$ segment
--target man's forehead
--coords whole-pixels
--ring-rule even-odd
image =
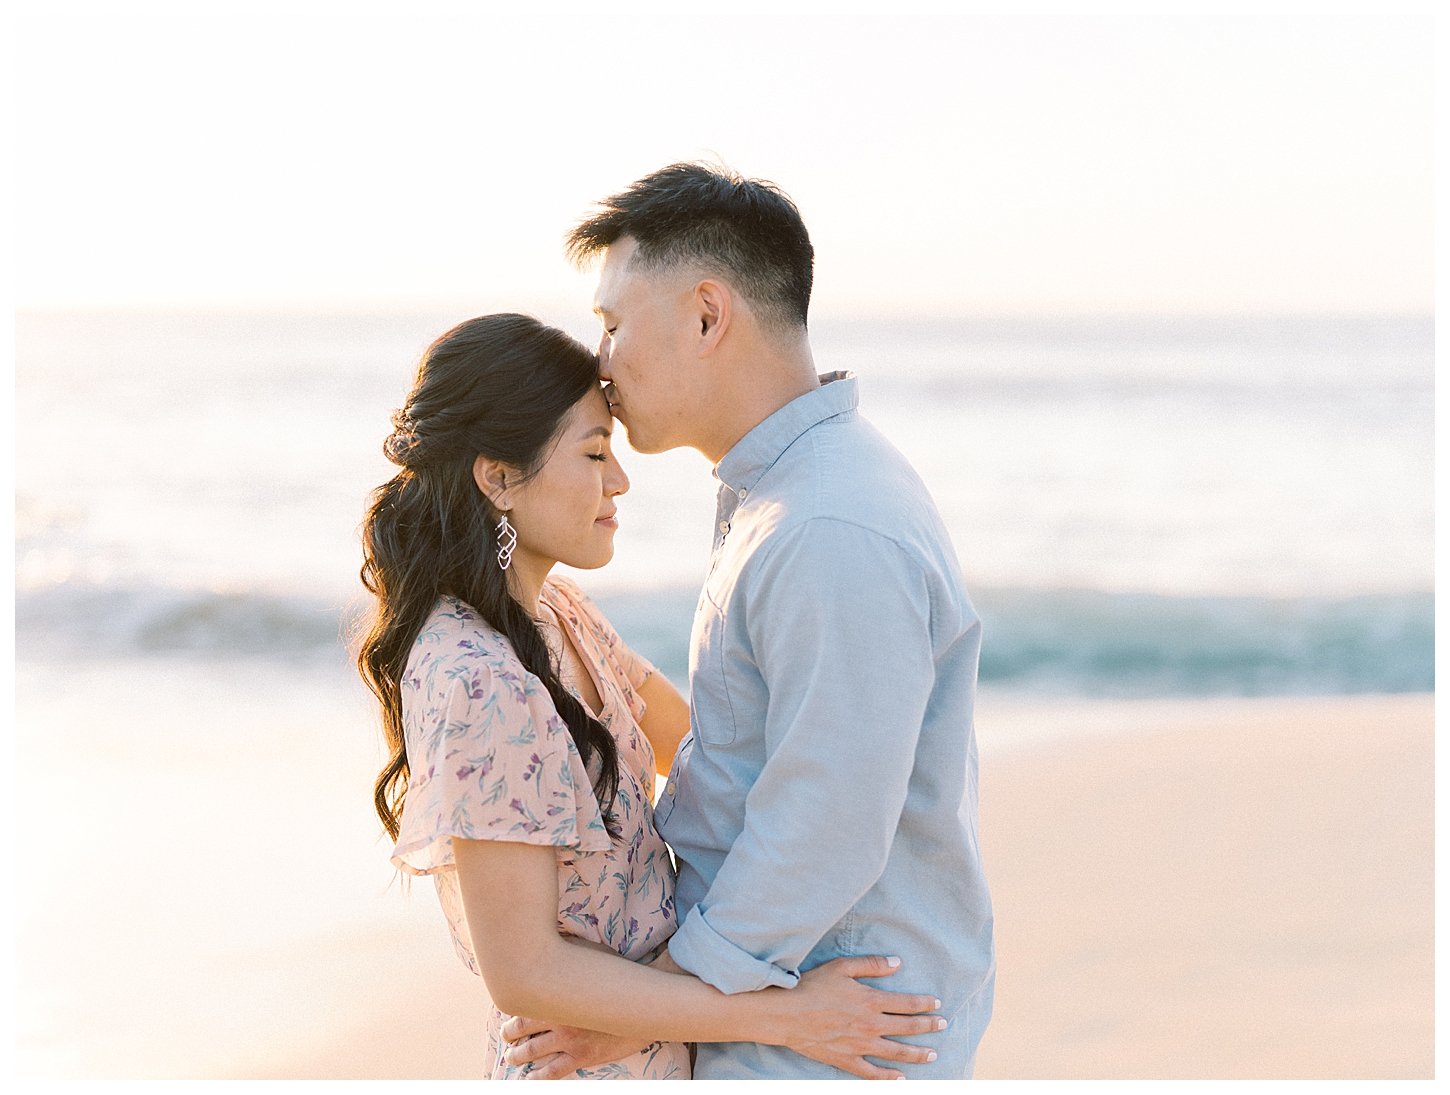
[[[609,310],[614,306],[621,291],[622,283],[627,276],[626,272],[637,249],[637,241],[632,237],[624,235],[606,248],[598,282],[594,294],[594,311],[598,313]]]

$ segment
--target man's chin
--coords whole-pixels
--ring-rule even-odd
[[[616,414],[615,416],[625,431],[630,448],[634,451],[643,454],[659,454],[682,446],[682,442],[666,442],[644,428],[632,426],[626,419]]]
[[[619,422],[624,427],[629,445],[632,450],[644,454],[654,454],[665,450],[651,444],[649,435],[645,432],[631,428],[623,418],[618,418]]]

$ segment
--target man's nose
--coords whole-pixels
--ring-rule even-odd
[[[612,377],[608,369],[609,355],[609,340],[607,332],[602,334],[597,354],[599,363],[598,370],[600,380],[611,381]]]

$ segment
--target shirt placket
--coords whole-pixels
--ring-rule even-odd
[[[710,572],[713,573],[723,552],[724,543],[731,529],[734,515],[744,492],[738,492],[723,483],[717,494],[717,511],[711,557]]]

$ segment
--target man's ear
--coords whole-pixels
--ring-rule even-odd
[[[507,511],[512,505],[508,483],[510,471],[517,475],[516,471],[503,463],[480,454],[475,460],[473,467],[473,476],[476,484],[480,490],[498,510]]]
[[[733,314],[733,294],[725,284],[713,279],[704,279],[696,285],[694,291],[694,302],[696,317],[699,323],[699,343],[697,349],[698,356],[704,357],[714,352],[730,326]]]

